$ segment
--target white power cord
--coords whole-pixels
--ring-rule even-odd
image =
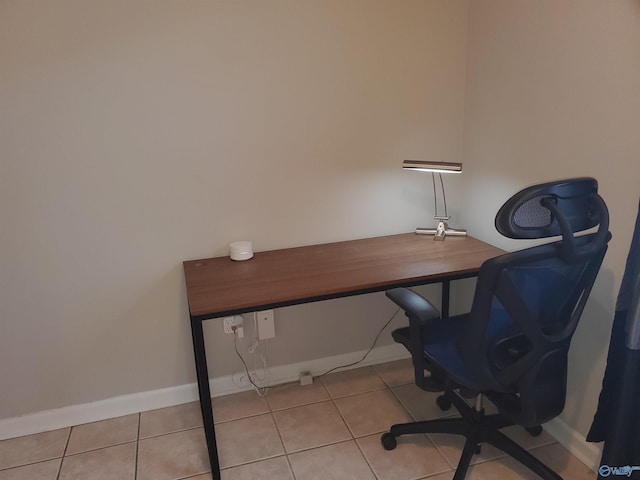
[[[370,347],[360,360],[347,364],[334,367],[321,374],[316,376],[315,378],[319,378],[324,376],[336,370],[353,366],[363,362],[366,358],[371,352],[375,346],[379,338],[382,333],[395,317],[400,310],[398,307],[393,314],[382,327],[378,332],[371,346]]]
[[[266,396],[268,389],[267,387],[262,387],[255,382],[248,368],[247,364],[245,360],[241,354],[238,349],[238,338],[237,329],[234,325],[232,328],[234,335],[234,347],[236,354],[241,361],[243,365],[247,378],[250,383],[259,396]],[[265,373],[268,369],[265,358],[266,357],[262,356],[263,364],[265,371]],[[266,372],[265,374],[265,379],[266,377]]]
[[[361,359],[351,363],[334,367],[319,375],[314,378],[319,378],[329,374],[337,370],[354,366],[364,361],[371,352],[377,343],[382,333],[393,320],[400,310],[398,307],[381,328],[376,335],[373,342]],[[237,333],[237,327],[232,327],[234,335],[234,346],[236,354],[242,363],[248,380],[251,384],[256,392],[260,396],[266,396],[269,389],[274,387],[265,386],[261,386],[256,383],[249,370],[245,360],[238,350]],[[255,325],[254,332],[254,336],[248,350],[250,354],[254,354],[259,347],[264,343],[268,345],[266,342],[257,338],[257,316],[254,315]],[[268,385],[269,371],[265,354],[260,351],[260,357],[262,361],[263,371],[263,378],[258,378],[256,373],[256,380],[265,381]],[[254,372],[257,372],[256,360],[256,356],[254,355]]]

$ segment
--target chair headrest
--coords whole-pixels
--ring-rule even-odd
[[[499,210],[495,219],[496,229],[504,236],[517,239],[531,239],[552,237],[561,235],[569,250],[574,250],[574,234],[598,226],[598,234],[592,243],[590,250],[605,244],[608,240],[609,217],[607,207],[597,192],[598,184],[595,178],[583,177],[549,182],[528,187],[513,195]],[[567,255],[574,256],[577,252],[566,251]]]

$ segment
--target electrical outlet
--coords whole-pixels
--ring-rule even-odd
[[[235,326],[241,329],[243,325],[243,318],[240,314],[235,316],[231,316],[223,318],[223,327],[225,333],[233,333],[232,327]]]

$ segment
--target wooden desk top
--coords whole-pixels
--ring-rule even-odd
[[[204,319],[246,312],[383,290],[399,286],[408,286],[438,282],[443,280],[475,276],[484,260],[503,254],[503,250],[471,237],[447,237],[444,242],[433,241],[433,237],[410,233],[254,253],[253,259],[245,261],[232,261],[228,256],[183,262],[190,314],[194,318]]]

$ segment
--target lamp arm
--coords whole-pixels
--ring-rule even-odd
[[[438,215],[437,193],[436,189],[435,174],[436,173],[432,172],[432,182],[433,188],[434,208],[434,214],[436,218]]]
[[[438,212],[438,193],[436,185],[435,172],[432,172],[432,179],[434,202],[434,219],[442,219],[449,220],[448,212],[447,208],[446,195],[442,174],[438,173],[439,180],[440,184],[440,189],[442,197],[442,201],[444,209],[444,217],[440,216]]]
[[[444,213],[445,217],[449,218],[447,208],[446,195],[443,181],[442,174],[438,173],[440,181],[444,208]]]

